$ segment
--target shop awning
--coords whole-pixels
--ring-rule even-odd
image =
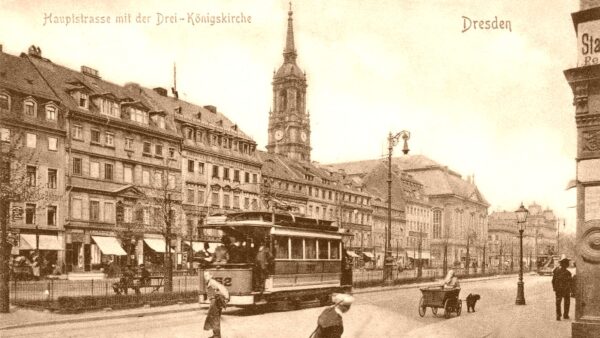
[[[359,258],[360,256],[355,253],[355,252],[350,250],[346,250],[346,253],[351,257],[355,258]]]
[[[414,258],[419,259],[419,252],[417,251],[407,250],[407,254],[409,258]],[[421,259],[430,259],[430,252],[428,251],[421,251]]]
[[[369,252],[363,252],[362,254],[367,257],[373,259],[371,258],[375,258],[374,257],[373,253]]]
[[[123,249],[120,244],[118,240],[114,237],[110,237],[92,236],[92,238],[104,255],[115,255],[122,256],[127,254]]]
[[[64,250],[60,244],[57,236],[45,235],[38,235],[38,246],[39,250]],[[36,250],[36,234],[20,234],[20,241],[19,250]]]
[[[144,238],[144,242],[154,251],[158,253],[164,253],[166,252],[165,243],[164,239],[154,238]]]

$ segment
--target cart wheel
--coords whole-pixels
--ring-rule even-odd
[[[437,317],[438,308],[434,307],[432,307],[431,310],[435,317],[436,315]]]
[[[462,300],[458,299],[457,302],[458,302],[456,307],[456,311],[458,317],[459,316],[461,315],[462,305]]]
[[[421,317],[425,317],[424,316],[426,312],[426,306],[424,306],[424,299],[425,298],[421,297],[419,304],[418,312]]]
[[[444,314],[445,318],[450,318],[451,307],[450,300],[451,299],[446,299],[446,301],[444,303]]]

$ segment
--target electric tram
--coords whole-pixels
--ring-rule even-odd
[[[225,237],[234,238],[243,245],[247,260],[241,263],[211,263],[199,270],[200,302],[208,302],[203,277],[203,271],[210,271],[214,278],[227,287],[230,294],[229,305],[240,307],[268,304],[269,303],[296,307],[305,302],[314,302],[322,305],[330,303],[332,294],[351,291],[352,281],[352,271],[343,247],[342,237],[346,235],[333,226],[331,221],[295,216],[291,214],[260,212],[240,212],[224,215],[207,217],[205,228],[220,229]],[[272,255],[264,285],[260,283],[263,278],[257,282],[258,274],[254,267],[254,260],[260,244],[269,248]]]

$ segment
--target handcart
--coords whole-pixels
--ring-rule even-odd
[[[459,317],[461,313],[462,302],[459,298],[460,288],[426,287],[428,288],[421,288],[422,296],[419,303],[418,313],[422,318],[425,314],[427,307],[430,307],[433,314],[437,317],[437,312],[438,308],[443,308],[445,318],[449,318],[451,313],[455,312]]]

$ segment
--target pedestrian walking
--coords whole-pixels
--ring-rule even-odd
[[[571,272],[567,269],[569,265],[569,259],[563,254],[560,261],[559,260],[560,267],[553,271],[552,285],[556,298],[556,320],[561,320],[561,304],[564,298],[564,310],[562,314],[563,319],[569,319],[570,299],[571,295],[572,279]]]
[[[221,338],[221,328],[220,324],[222,311],[226,306],[226,305],[229,300],[229,291],[220,283],[212,278],[212,274],[206,270],[204,273],[204,280],[206,284],[206,289],[210,304],[204,326],[204,330],[213,330],[213,335],[209,338]]]
[[[342,314],[348,312],[355,298],[346,294],[337,294],[334,298],[334,305],[325,309],[318,318],[317,327],[310,336],[310,338],[340,338],[344,332]]]

